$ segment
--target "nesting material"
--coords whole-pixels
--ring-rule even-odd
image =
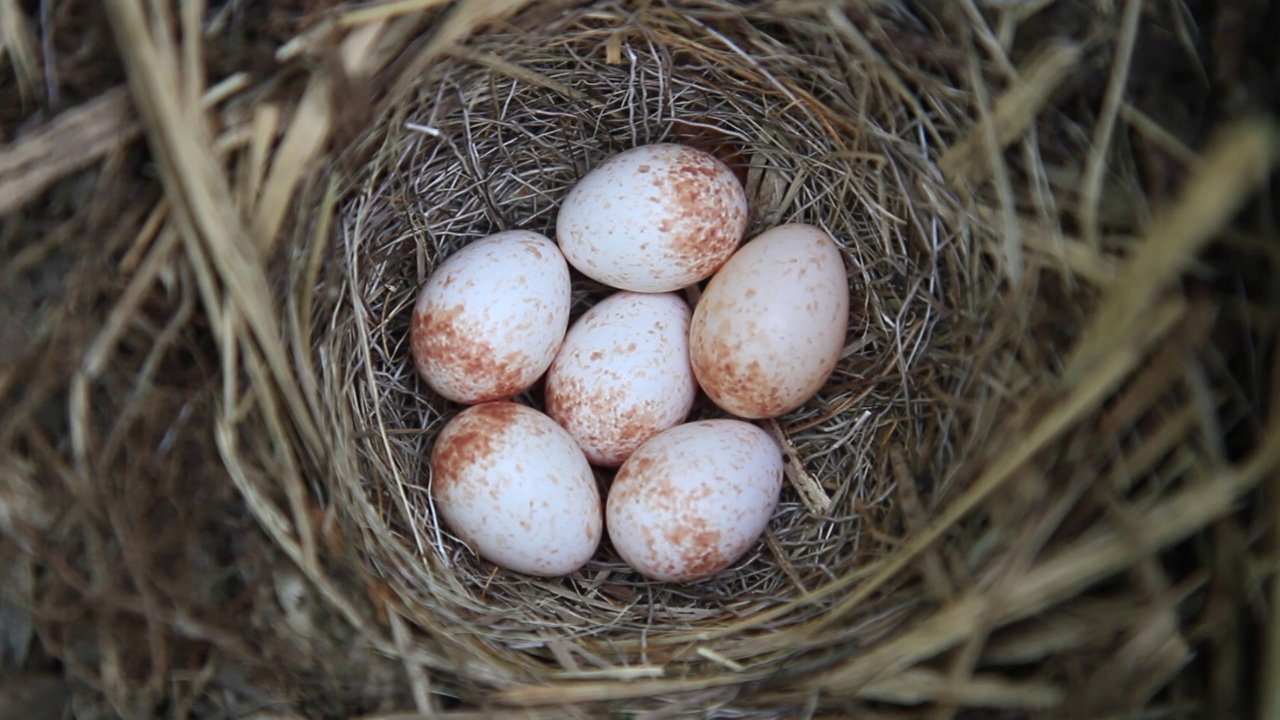
[[[98,47],[127,83],[0,149],[0,279],[29,298],[0,346],[0,523],[5,549],[3,612],[29,608],[14,630],[26,672],[52,673],[69,687],[80,714],[238,716],[269,706],[307,716],[735,716],[1095,717],[1114,712],[1224,717],[1244,698],[1273,709],[1277,642],[1255,649],[1240,638],[1278,632],[1274,576],[1280,431],[1277,419],[1274,219],[1256,198],[1278,156],[1275,126],[1217,114],[1212,133],[1184,124],[1163,105],[1179,62],[1202,69],[1187,15],[1150,3],[527,3],[518,1],[299,3],[315,11],[240,74],[231,49],[258,20],[242,4],[141,2],[85,3],[111,27],[111,43],[57,16],[47,43],[19,3],[0,0],[0,47],[16,69],[5,107],[51,109],[61,81],[33,52]],[[409,328],[419,287],[446,258],[479,238],[514,228],[554,236],[557,213],[572,186],[592,168],[627,148],[663,141],[702,148],[735,172],[747,191],[747,237],[787,222],[811,223],[834,237],[849,273],[849,334],[833,375],[810,403],[761,426],[784,451],[785,486],[765,536],[722,573],[692,584],[647,581],[606,544],[584,569],[564,579],[499,571],[448,532],[430,498],[429,456],[457,406],[431,391],[415,370]],[[57,180],[77,163],[49,163],[51,144],[85,148],[91,173]],[[572,317],[608,293],[603,285],[574,276]],[[721,415],[704,401],[692,418]]]
[[[507,608],[501,634],[540,644],[545,629],[578,617],[579,633],[629,641],[643,628],[646,635],[688,631],[706,621],[755,613],[795,598],[883,551],[882,540],[863,535],[871,516],[888,511],[892,482],[877,459],[876,444],[895,425],[906,443],[918,444],[928,407],[941,410],[914,370],[927,353],[960,353],[933,336],[950,311],[943,306],[947,293],[995,292],[994,272],[946,289],[939,268],[973,249],[942,223],[967,216],[957,205],[933,208],[904,183],[904,167],[930,173],[913,138],[862,132],[855,118],[886,112],[885,122],[909,122],[900,107],[881,109],[849,88],[821,103],[812,93],[840,69],[835,58],[801,58],[774,47],[769,65],[733,51],[739,42],[774,43],[744,22],[717,23],[737,41],[706,30],[693,34],[682,14],[658,12],[634,32],[620,33],[615,22],[585,14],[558,28],[560,40],[551,52],[515,35],[494,34],[471,48],[547,79],[539,84],[466,61],[447,61],[425,78],[378,142],[391,166],[373,163],[359,192],[343,209],[342,263],[353,279],[343,294],[363,308],[362,318],[342,304],[315,314],[335,319],[328,356],[371,365],[375,382],[347,384],[343,363],[333,363],[349,404],[380,408],[381,425],[354,428],[363,461],[374,469],[359,489],[368,505],[383,500],[375,528],[395,559],[411,604],[460,592],[457,602]],[[828,230],[842,249],[854,290],[847,352],[817,399],[783,419],[783,434],[831,501],[822,514],[813,513],[789,490],[771,526],[777,552],[759,544],[713,581],[686,587],[647,583],[607,548],[581,575],[549,588],[479,561],[433,519],[424,464],[438,426],[458,410],[421,386],[405,362],[406,314],[417,288],[440,260],[488,232],[519,228],[555,235],[558,209],[585,173],[626,148],[665,142],[681,142],[719,157],[744,180],[751,210],[747,238],[783,223],[806,222]],[[575,282],[576,315],[610,291],[587,278]],[[450,621],[470,625],[477,636],[492,636],[491,615],[461,612]],[[690,419],[720,415],[705,401]],[[955,448],[919,448],[921,455],[948,456]],[[954,341],[970,334],[957,316]],[[911,229],[932,225],[939,231],[928,238]],[[938,376],[939,390],[960,380]],[[491,649],[508,658],[506,640]],[[536,391],[524,400],[543,407]]]
[[[1035,496],[1065,512],[1077,501],[1069,488],[1039,488],[1021,470],[979,471],[1007,451],[1030,460],[1083,416],[1037,425],[1033,408],[1062,392],[1043,381],[1071,350],[1071,338],[1026,328],[1085,326],[1098,292],[1057,258],[1010,249],[992,210],[952,189],[933,163],[949,140],[968,132],[979,145],[985,123],[939,128],[939,117],[968,117],[967,100],[924,71],[910,76],[937,109],[928,112],[895,86],[897,75],[856,54],[858,31],[837,12],[831,25],[784,21],[788,33],[761,32],[751,18],[651,10],[627,21],[606,11],[580,13],[537,30],[557,37],[549,47],[502,31],[473,38],[465,55],[432,68],[374,136],[380,153],[342,212],[346,302],[316,313],[333,318],[328,356],[368,364],[369,375],[351,384],[341,362],[333,365],[342,403],[379,410],[378,423],[356,426],[363,482],[351,491],[376,555],[386,561],[409,610],[462,629],[472,652],[506,672],[595,677],[595,692],[638,697],[676,685],[613,687],[645,667],[665,678],[693,673],[707,689],[725,681],[716,669],[686,658],[702,647],[745,668],[741,680],[768,676],[818,648],[859,641],[871,618],[907,628],[919,597],[886,573],[866,585],[867,574],[922,556],[933,571],[931,592],[947,598],[1005,548],[1012,552],[1029,521],[1054,538],[1055,516],[1027,520]],[[404,312],[415,288],[439,260],[480,235],[512,227],[554,233],[558,209],[576,182],[604,160],[632,146],[675,141],[707,150],[741,175],[749,200],[748,238],[781,223],[808,222],[833,234],[847,263],[852,294],[848,345],[819,396],[772,426],[793,469],[768,535],[725,572],[692,586],[647,582],[605,546],[595,561],[568,580],[546,583],[493,568],[448,534],[433,517],[423,465],[435,431],[456,409],[422,389],[404,363]],[[904,527],[895,500],[904,494],[926,496],[921,525]],[[1053,683],[1003,685],[994,676],[987,681],[1038,706]],[[575,285],[578,313],[607,290],[581,277]],[[966,511],[990,506],[988,520],[958,524],[957,497]],[[953,182],[967,171],[959,148],[943,165]],[[1017,476],[1028,486],[1016,494],[983,500]],[[503,696],[511,702],[560,699],[554,686],[544,694]],[[923,539],[924,517],[948,517]],[[692,419],[718,414],[702,405]],[[1029,273],[1035,282],[1008,285]],[[523,399],[540,408],[537,392]]]

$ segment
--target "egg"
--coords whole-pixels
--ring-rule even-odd
[[[607,531],[616,551],[631,567],[652,580],[687,582],[705,578],[725,569],[742,556],[762,535],[778,503],[783,475],[783,462],[780,447],[764,430],[742,420],[714,419],[688,423],[663,431],[640,446],[620,467],[609,493],[606,508]]]
[[[591,462],[604,467],[617,467],[646,439],[683,421],[691,409],[698,389],[689,363],[688,338],[691,311],[683,299],[673,293],[641,294],[623,291],[610,296],[593,307],[573,324],[546,376],[545,399],[548,414],[573,436]]]
[[[448,422],[437,437],[430,460],[431,492],[436,512],[448,528],[485,560],[510,570],[535,576],[552,577],[573,573],[592,557],[602,536],[601,500],[593,473],[583,453],[568,433],[542,412],[511,402],[492,402],[469,407]]]
[[[511,398],[532,386],[550,366],[567,330],[571,300],[569,268],[557,246],[544,235],[529,231],[514,230],[497,233],[467,245],[446,259],[430,276],[420,292],[413,313],[410,335],[412,355],[418,372],[435,392],[451,401],[471,404]]]
[[[710,280],[695,309],[690,330],[691,361],[698,383],[718,406],[739,417],[754,419],[774,417],[798,408],[817,393],[835,369],[845,342],[849,303],[848,277],[836,242],[822,229],[806,224],[789,224],[772,228],[745,244]]]
[[[660,293],[679,289],[707,278],[730,257],[746,230],[747,204],[744,190],[731,169],[711,154],[679,144],[654,144],[633,148],[614,156],[585,175],[569,192],[557,216],[556,231],[558,243],[570,264],[589,277],[615,288],[639,292]]]

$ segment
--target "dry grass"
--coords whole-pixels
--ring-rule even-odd
[[[67,112],[0,150],[0,206],[14,211],[0,226],[0,287],[26,290],[0,368],[0,516],[8,570],[34,579],[15,595],[46,651],[62,660],[84,714],[238,716],[256,709],[309,716],[838,716],[1228,716],[1258,670],[1279,663],[1273,642],[1256,655],[1238,639],[1252,625],[1274,632],[1276,514],[1253,506],[1274,502],[1280,459],[1274,297],[1259,292],[1276,263],[1270,209],[1253,200],[1280,158],[1276,126],[1253,119],[1230,124],[1202,148],[1126,99],[1142,32],[1187,32],[1176,11],[1140,32],[1140,1],[1101,6],[765,3],[755,6],[411,0],[354,6],[321,3],[272,48],[284,67],[209,77],[210,65],[245,6],[112,0],[104,5],[129,88]],[[406,348],[407,315],[418,287],[442,257],[479,236],[516,226],[551,234],[558,202],[585,170],[622,148],[664,139],[704,146],[743,170],[752,208],[751,233],[793,219],[823,225],[843,244],[855,299],[847,350],[835,375],[814,402],[768,426],[788,451],[788,486],[767,538],[723,576],[685,587],[643,581],[607,549],[572,578],[523,578],[480,562],[434,521],[425,462],[434,434],[454,410],[417,381]],[[0,1],[14,93],[32,103],[39,94],[33,25],[16,4]],[[1171,202],[1146,206],[1154,166],[1179,179]],[[156,180],[130,175],[135,128],[143,129]],[[88,167],[89,200],[68,203],[66,175]],[[584,280],[575,284],[578,311],[604,291]],[[1257,709],[1278,706],[1262,681]]]
[[[385,129],[369,139],[379,147],[344,208],[336,270],[334,302],[320,305],[314,316],[326,319],[322,384],[332,405],[350,405],[357,421],[348,431],[364,483],[346,489],[385,573],[400,580],[409,606],[443,608],[459,635],[489,640],[477,648],[514,674],[527,671],[626,677],[666,656],[651,649],[644,660],[621,648],[642,636],[659,639],[783,605],[886,552],[884,539],[865,535],[864,528],[891,522],[886,500],[895,490],[877,447],[896,428],[895,442],[922,445],[918,425],[940,415],[939,402],[913,378],[917,366],[950,362],[963,373],[963,324],[952,309],[995,293],[989,277],[951,288],[939,277],[944,245],[955,245],[955,258],[972,251],[950,226],[923,235],[907,229],[962,212],[953,205],[936,208],[908,201],[905,179],[928,173],[904,112],[886,113],[850,92],[819,102],[812,94],[840,70],[835,57],[788,57],[775,42],[750,30],[751,17],[697,35],[688,31],[703,15],[654,12],[620,35],[619,18],[597,13],[562,18],[550,31],[557,40],[537,49],[531,37],[494,33],[436,69],[431,80],[387,116]],[[426,491],[425,463],[433,433],[456,408],[429,394],[414,373],[407,351],[407,324],[417,290],[436,263],[462,245],[501,228],[528,228],[554,236],[555,209],[575,180],[608,155],[636,144],[672,140],[699,144],[739,164],[751,191],[752,234],[779,222],[806,221],[831,229],[845,246],[858,301],[847,355],[822,398],[785,419],[781,434],[793,451],[792,484],[808,481],[810,504],[789,492],[773,525],[774,551],[759,548],[715,581],[685,587],[644,582],[609,552],[567,582],[533,581],[480,563],[437,526]],[[579,312],[603,290],[585,280],[576,285]],[[823,607],[817,603],[771,628],[796,624]],[[746,45],[771,62],[748,62],[732,48]],[[930,453],[944,463],[953,451],[944,436]],[[859,118],[879,114],[881,128],[861,133]],[[959,379],[941,371],[932,378],[944,389],[955,388]],[[951,325],[950,344],[934,341],[936,325]],[[598,50],[616,42],[618,62]],[[521,644],[538,652],[510,653]]]

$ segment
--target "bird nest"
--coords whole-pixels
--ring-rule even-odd
[[[753,29],[751,17],[706,27],[695,13],[654,12],[620,25],[621,16],[588,12],[553,25],[554,47],[544,48],[526,33],[492,33],[471,43],[468,52],[490,59],[484,66],[453,59],[437,66],[377,129],[378,154],[355,179],[351,200],[343,206],[333,299],[314,313],[327,319],[324,386],[332,403],[351,405],[353,464],[360,467],[357,506],[367,508],[363,525],[391,577],[403,580],[410,604],[441,607],[466,636],[497,638],[490,651],[535,669],[552,658],[531,652],[510,656],[512,643],[537,648],[568,631],[599,654],[617,642],[689,631],[711,621],[752,616],[807,594],[886,551],[884,530],[893,520],[893,477],[886,447],[897,446],[931,478],[942,478],[965,447],[941,435],[925,438],[944,413],[944,400],[962,393],[965,345],[983,334],[971,308],[989,306],[995,291],[992,264],[954,286],[942,277],[948,264],[963,264],[991,234],[977,226],[963,239],[965,213],[943,193],[919,191],[915,177],[941,182],[912,131],[909,110],[888,98],[859,100],[854,89],[830,90],[839,58],[788,54],[784,46]],[[548,582],[500,571],[477,559],[438,525],[428,495],[427,459],[435,433],[457,410],[418,380],[408,348],[409,324],[419,288],[436,265],[462,245],[500,230],[529,228],[554,238],[557,209],[574,183],[593,167],[622,149],[657,142],[679,142],[708,149],[737,169],[749,191],[750,236],[779,223],[807,221],[838,237],[851,271],[855,308],[845,357],[820,395],[801,410],[765,424],[788,449],[791,483],[765,542],[713,581],[686,585],[644,582],[609,551],[567,580]],[[578,313],[609,291],[585,278],[574,285]],[[764,45],[755,52],[780,59],[764,63],[734,48]],[[638,659],[624,654],[612,662],[633,667]],[[791,619],[797,621],[822,608],[818,603]],[[520,72],[494,72],[496,62]],[[540,407],[536,391],[522,399]]]
[[[331,8],[275,50],[281,69],[265,79],[233,74],[204,89],[200,64],[220,47],[223,28],[254,23],[235,2],[198,17],[159,4],[120,0],[106,5],[130,91],[94,101],[98,126],[75,137],[118,152],[102,177],[122,173],[141,126],[160,178],[99,183],[66,232],[34,246],[0,239],[9,281],[28,283],[40,309],[0,373],[0,470],[5,538],[22,552],[15,595],[47,651],[79,686],[123,716],[168,708],[210,716],[265,702],[308,714],[422,712],[461,717],[525,709],[534,715],[789,717],[830,713],[1057,714],[1220,707],[1258,666],[1236,637],[1252,621],[1277,518],[1240,507],[1280,465],[1267,355],[1278,315],[1266,306],[1266,212],[1239,215],[1277,157],[1275,128],[1257,121],[1181,138],[1136,96],[1161,78],[1134,61],[1141,5],[1028,4],[639,3],[405,2]],[[852,301],[847,345],[827,385],[801,409],[761,424],[784,448],[787,483],[765,536],[727,571],[695,584],[648,582],[605,545],[587,566],[565,578],[533,578],[480,560],[435,517],[427,462],[436,434],[461,407],[435,395],[415,373],[407,331],[418,290],[437,264],[471,241],[510,228],[553,234],[557,209],[577,179],[621,149],[672,141],[711,151],[739,174],[750,202],[748,237],[784,222],[814,223],[836,238],[848,266]],[[30,232],[66,205],[29,176],[24,210],[7,223]],[[575,317],[609,290],[575,276]],[[1155,16],[1141,38],[1177,35],[1186,18]],[[519,400],[541,407],[537,387]]]

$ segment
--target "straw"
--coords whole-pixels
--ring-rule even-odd
[[[1222,715],[1249,691],[1261,717],[1280,717],[1270,677],[1279,663],[1273,574],[1280,439],[1275,389],[1274,218],[1263,196],[1280,158],[1275,123],[1245,116],[1220,123],[1208,142],[1143,99],[1174,81],[1140,55],[1148,33],[1195,37],[1182,12],[1135,0],[1122,3],[611,3],[403,0],[266,5],[128,0],[28,8],[0,0],[0,100],[26,114],[21,130],[5,115],[0,184],[0,561],[22,581],[3,597],[41,649],[14,651],[23,673],[63,673],[78,712],[133,717],[683,717],[1165,717]],[[848,269],[852,301],[846,346],[828,383],[798,411],[761,423],[785,451],[787,481],[766,535],[726,572],[693,585],[649,582],[608,546],[569,578],[532,579],[487,564],[438,520],[426,461],[437,433],[458,410],[418,379],[406,345],[410,311],[422,282],[451,252],[500,229],[554,232],[558,204],[585,172],[621,149],[666,140],[715,152],[739,173],[750,196],[750,237],[780,222],[814,222],[836,237]],[[576,277],[575,316],[609,291]],[[72,10],[109,21],[109,35],[80,27]],[[723,415],[704,400],[693,417]]]

